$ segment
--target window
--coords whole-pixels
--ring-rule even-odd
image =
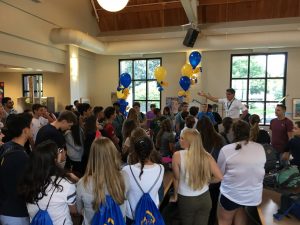
[[[161,58],[153,58],[149,59],[141,59],[119,60],[119,68],[120,74],[127,72],[131,75],[132,81],[131,85],[129,86],[130,94],[127,99],[131,108],[133,102],[138,101],[141,105],[141,112],[145,112],[150,110],[150,104],[156,104],[156,107],[160,108],[161,104],[161,94],[157,88],[157,84],[156,80],[154,76],[154,71],[156,67],[161,66]]]
[[[43,95],[43,76],[40,74],[23,74],[23,97],[30,97],[30,86],[32,85],[32,89],[34,94],[34,97],[42,97]],[[32,82],[32,84],[30,83]],[[31,80],[32,78],[32,81]]]
[[[244,104],[248,104],[250,113],[259,115],[261,119],[261,124],[265,125],[270,123],[270,120],[275,117],[274,113],[276,104],[280,102],[284,103],[286,80],[286,75],[287,53],[274,53],[270,54],[258,54],[236,55],[232,55],[231,60],[231,87],[236,90],[236,98],[242,100]]]

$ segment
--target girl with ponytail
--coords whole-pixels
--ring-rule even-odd
[[[220,188],[220,201],[218,213],[218,225],[230,225],[236,221],[247,221],[245,210],[245,206],[256,206],[260,204],[262,200],[263,182],[265,171],[264,167],[266,162],[266,155],[263,146],[250,140],[250,127],[248,123],[239,119],[233,125],[234,143],[224,146],[219,153],[218,164],[224,175]]]
[[[270,144],[270,137],[267,131],[259,128],[260,118],[257,114],[252,114],[249,119],[250,127],[251,125],[250,134],[250,140],[261,144]]]
[[[133,146],[134,154],[138,162],[132,165],[128,165],[123,168],[123,171],[128,175],[125,178],[128,185],[127,199],[126,208],[126,217],[127,224],[131,224],[134,218],[135,212],[136,207],[138,202],[143,194],[140,189],[138,185],[146,192],[151,189],[152,190],[149,193],[152,199],[158,208],[159,202],[159,196],[158,192],[163,180],[164,172],[164,167],[161,165],[153,162],[151,155],[154,150],[154,146],[152,141],[149,137],[144,135],[134,140]],[[154,182],[157,180],[156,184]]]

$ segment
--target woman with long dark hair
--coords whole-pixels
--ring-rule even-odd
[[[171,121],[171,122],[173,126],[174,119],[175,119],[174,115],[171,111],[170,107],[169,106],[165,106],[163,110],[163,116]]]
[[[262,199],[263,183],[263,179],[265,174],[265,170],[264,168],[266,160],[266,155],[264,149],[261,144],[250,141],[250,125],[244,121],[240,120],[233,124],[234,143],[224,146],[221,150],[218,159],[218,164],[224,175],[224,177],[221,183],[220,192],[221,192],[220,203],[218,218],[219,225],[230,225],[235,221],[246,221],[244,209],[244,206],[256,206],[260,204]]]
[[[233,139],[233,134],[232,129],[233,119],[230,117],[225,117],[222,121],[222,123],[224,130],[221,132],[220,133],[224,138],[226,142],[226,144],[228,144],[232,143]]]
[[[84,124],[84,152],[82,158],[82,162],[83,172],[85,171],[87,164],[89,156],[91,146],[96,136],[96,132],[98,129],[97,125],[98,125],[97,117],[93,115],[87,117]]]
[[[58,166],[58,163],[65,157],[65,153],[63,149],[58,149],[56,144],[51,141],[46,141],[37,145],[36,149],[31,153],[29,161],[22,180],[19,187],[19,193],[23,196],[27,203],[28,212],[31,219],[35,216],[39,209],[46,210],[50,216],[54,225],[59,225],[63,224],[68,225],[72,224],[71,216],[70,213],[75,213],[77,212],[75,204],[76,202],[76,186],[68,180],[63,169]]]
[[[226,143],[224,138],[219,134],[215,131],[214,127],[211,121],[207,116],[204,116],[199,119],[197,123],[196,128],[199,132],[201,136],[203,144],[203,146],[207,152],[211,153],[211,154],[217,162],[218,155],[220,150],[225,144]]]
[[[200,133],[205,150],[211,154],[217,163],[218,156],[221,149],[226,143],[224,139],[221,135],[217,133],[210,119],[206,116],[202,116],[198,121],[196,127],[196,128]],[[217,209],[219,193],[220,182],[216,183],[214,183],[209,185],[209,189],[212,203],[212,207],[210,213],[208,224],[209,225],[213,225],[216,223],[217,217]]]
[[[160,152],[162,157],[171,156],[173,153],[174,152],[175,136],[173,132],[172,125],[171,121],[168,119],[166,119],[161,122],[160,129],[157,135],[156,140],[156,147]]]
[[[77,116],[78,122],[71,127],[71,129],[66,131],[64,135],[65,136],[67,152],[66,168],[69,169],[77,174],[81,175],[83,174],[82,157],[82,156],[84,152],[84,133],[82,128],[80,127],[79,122],[79,118],[80,114],[75,112]]]
[[[123,125],[122,133],[124,142],[122,145],[122,160],[123,162],[127,162],[128,154],[129,156],[130,141],[130,137],[133,130],[137,128],[137,125],[135,121],[133,120],[125,120],[124,124]]]

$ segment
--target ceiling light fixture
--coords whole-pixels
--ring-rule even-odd
[[[127,4],[129,0],[97,0],[97,1],[102,8],[108,11],[112,12],[116,12],[122,10]]]

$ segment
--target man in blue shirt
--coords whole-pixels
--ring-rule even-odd
[[[209,112],[207,111],[208,105],[206,104],[202,104],[202,111],[198,113],[198,116],[197,117],[199,121],[202,117],[203,116],[207,116],[211,121],[214,126],[216,123],[215,119],[212,113],[213,112]]]

